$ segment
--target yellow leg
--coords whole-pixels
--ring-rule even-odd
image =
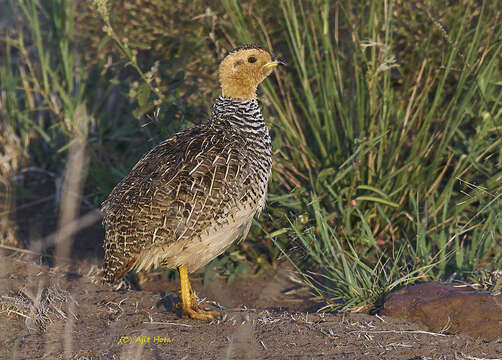
[[[189,280],[188,273],[186,266],[182,264],[178,269],[180,277],[181,289],[181,307],[182,315],[194,319],[206,321],[209,321],[219,317],[220,313],[216,311],[205,311],[199,308],[196,300]]]

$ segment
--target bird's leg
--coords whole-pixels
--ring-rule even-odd
[[[220,313],[216,311],[205,311],[199,308],[197,301],[195,297],[189,280],[187,268],[184,264],[178,268],[180,277],[181,289],[181,306],[182,316],[187,316],[190,318],[199,320],[208,321],[212,320],[220,316]]]

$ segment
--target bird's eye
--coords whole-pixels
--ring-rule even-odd
[[[251,63],[255,63],[257,61],[256,57],[252,56],[251,55],[248,59],[248,62]]]

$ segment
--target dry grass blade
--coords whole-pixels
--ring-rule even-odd
[[[40,330],[45,331],[48,325],[58,320],[77,319],[77,315],[73,306],[78,305],[69,292],[60,288],[56,285],[52,285],[48,287],[41,287],[38,291],[34,292],[27,287],[17,290],[12,290],[6,295],[0,296],[0,313],[9,316],[18,316],[24,318],[27,328],[31,330]]]
[[[85,180],[86,172],[88,161],[86,158],[86,131],[89,121],[89,117],[83,104],[78,106],[73,120],[76,133],[76,139],[70,147],[62,190],[60,206],[60,214],[59,229],[56,235],[56,258],[68,258],[69,256],[72,243],[72,235],[74,232],[74,227],[68,227],[68,224],[72,223],[77,216],[80,208],[82,188]]]

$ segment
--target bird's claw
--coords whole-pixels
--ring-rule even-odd
[[[183,308],[182,311],[182,315],[185,319],[187,317],[193,319],[204,321],[211,321],[216,319],[220,317],[220,313],[217,311],[206,311],[201,309],[197,307],[196,309],[192,308]]]

